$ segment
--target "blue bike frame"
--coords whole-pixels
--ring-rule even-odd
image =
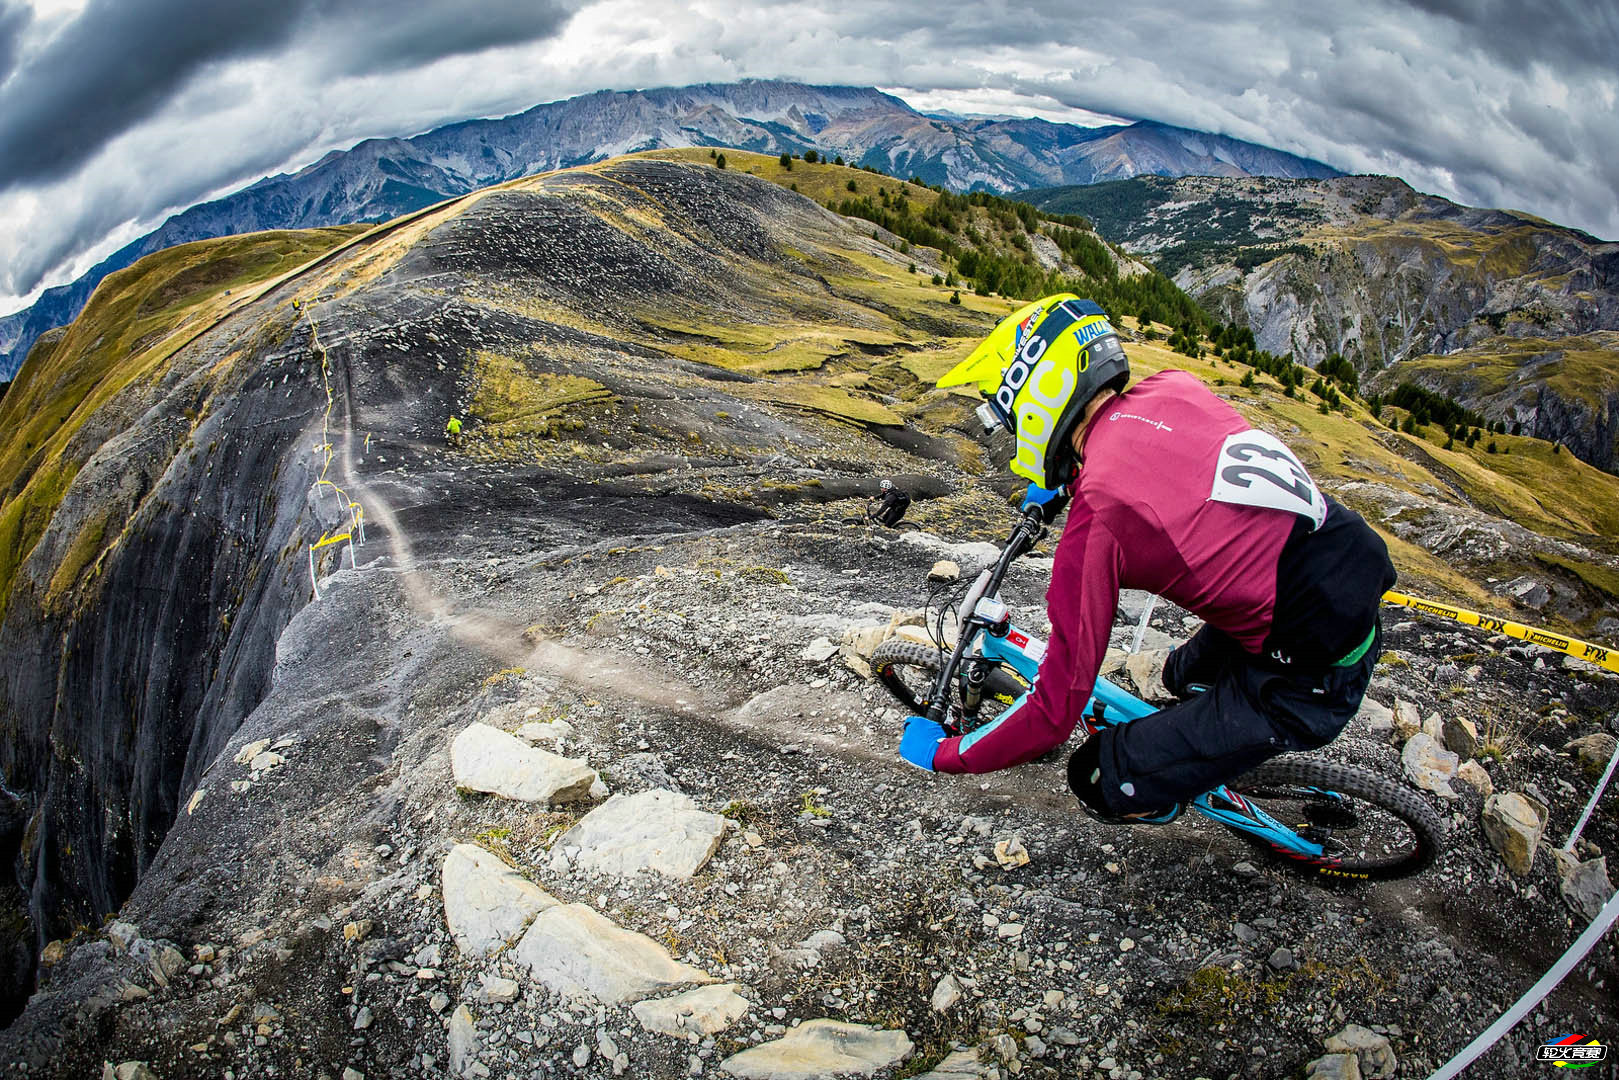
[[[1259,838],[1286,856],[1307,860],[1316,860],[1324,855],[1324,847],[1308,840],[1226,785],[1222,785],[1191,800],[1190,807],[1222,825]],[[1004,635],[981,630],[976,644],[979,655],[1005,663],[1029,684],[1033,684],[1046,645],[1039,638],[1009,625]],[[1104,725],[1124,724],[1156,712],[1153,707],[1104,678],[1099,677],[1083,714],[1092,717],[1098,701],[1104,705]],[[1010,708],[1020,707],[1027,696],[1026,692]],[[1342,797],[1322,790],[1322,795],[1337,799]],[[970,621],[964,628],[964,632],[971,628]]]

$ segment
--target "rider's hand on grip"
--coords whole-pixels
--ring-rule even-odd
[[[1070,497],[1070,491],[1066,484],[1053,489],[1044,488],[1030,482],[1020,508],[1025,514],[1034,507],[1039,510],[1044,523],[1049,524],[1065,509]]]
[[[913,716],[908,719],[899,747],[899,756],[908,763],[928,771],[934,771],[934,758],[939,745],[949,734],[942,725],[919,716]]]

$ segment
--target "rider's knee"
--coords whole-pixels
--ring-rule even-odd
[[[1067,769],[1068,782],[1072,793],[1093,810],[1103,814],[1110,814],[1114,812],[1105,799],[1101,783],[1100,751],[1101,736],[1093,736],[1085,741],[1069,758]]]

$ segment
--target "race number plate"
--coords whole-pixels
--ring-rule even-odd
[[[1310,520],[1313,528],[1319,528],[1328,513],[1325,499],[1296,456],[1277,438],[1261,430],[1254,429],[1227,436],[1217,457],[1210,499],[1233,504],[1282,510],[1298,514]]]

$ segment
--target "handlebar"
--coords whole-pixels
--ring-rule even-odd
[[[1046,535],[1047,527],[1043,506],[1031,505],[1024,510],[1021,519],[1004,544],[1000,556],[990,569],[988,578],[978,596],[995,596],[1012,562],[1032,549]],[[975,635],[968,632],[973,620],[972,611],[963,611],[963,618],[950,661],[940,669],[931,697],[927,718],[937,723],[943,723],[947,715],[952,679]]]

